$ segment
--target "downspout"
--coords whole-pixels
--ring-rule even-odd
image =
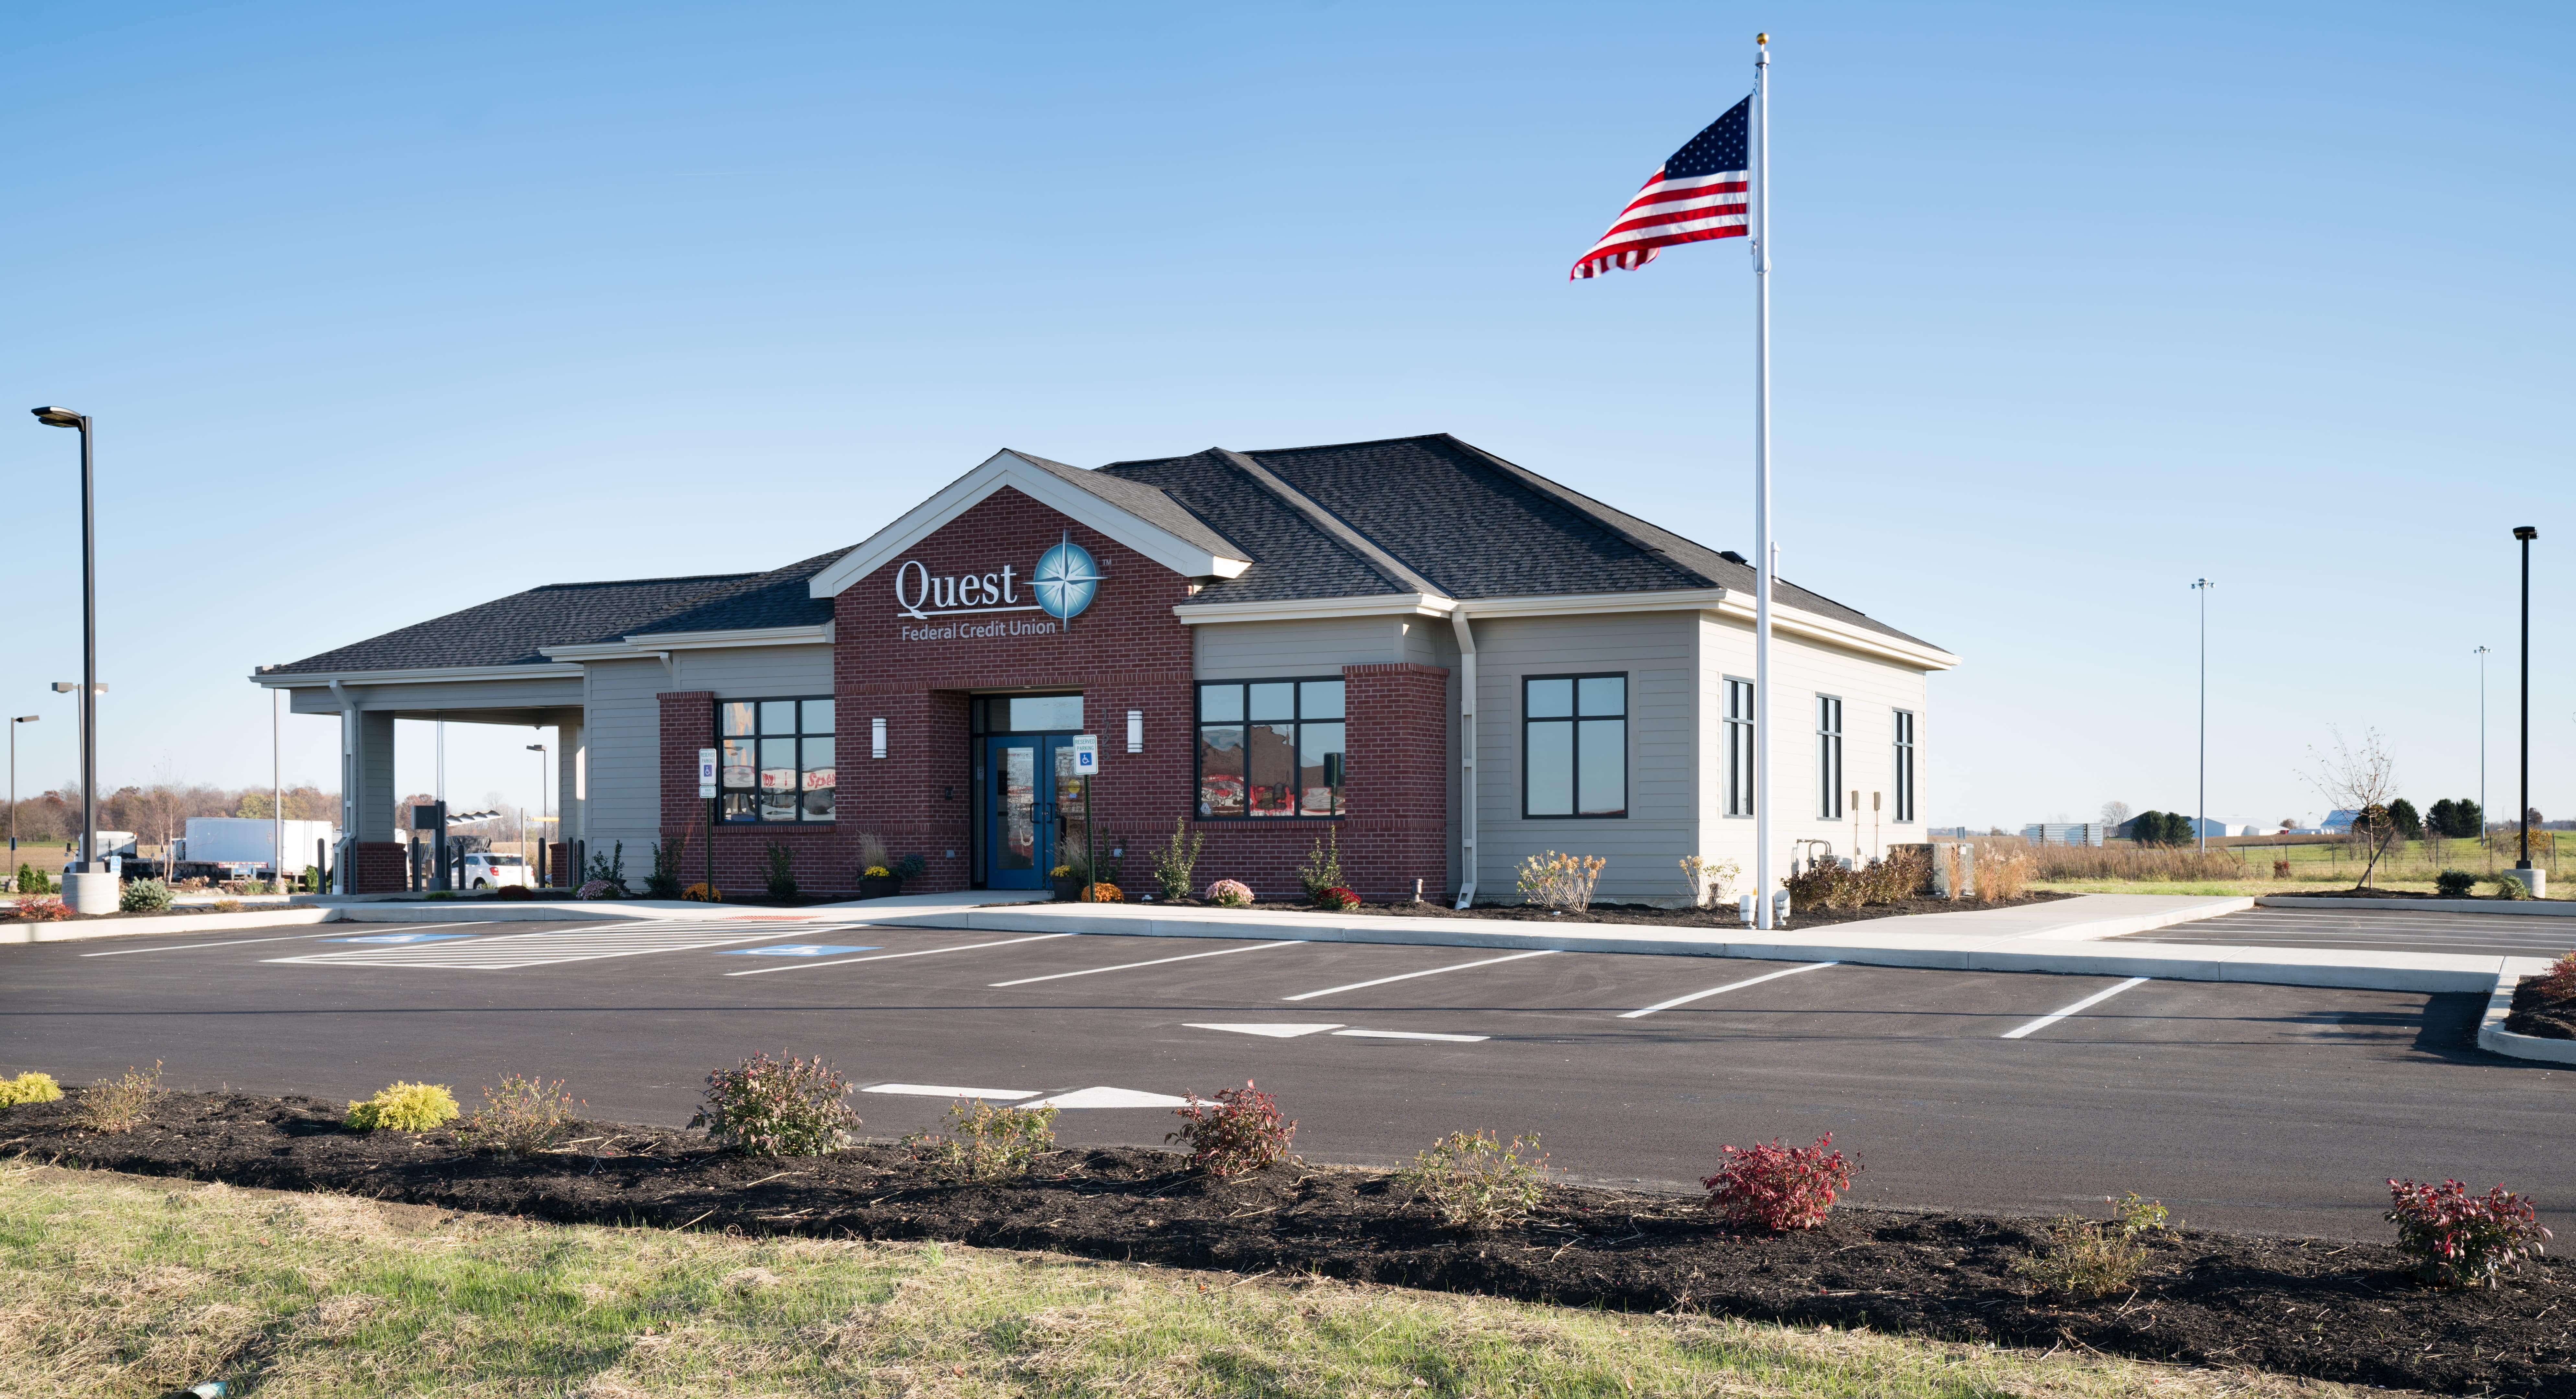
[[[331,691],[342,707],[342,742],[343,834],[337,854],[336,868],[338,893],[354,894],[353,846],[356,828],[355,816],[357,797],[356,785],[357,765],[354,760],[356,732],[356,711],[354,701],[338,678],[328,682]]]
[[[1462,911],[1472,906],[1478,870],[1477,835],[1477,791],[1475,757],[1477,751],[1476,708],[1478,688],[1477,651],[1465,606],[1454,608],[1450,615],[1460,652],[1461,852],[1462,878],[1455,907]]]

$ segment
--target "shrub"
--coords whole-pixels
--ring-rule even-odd
[[[1535,1135],[1504,1142],[1482,1130],[1450,1134],[1416,1156],[1412,1165],[1399,1174],[1399,1180],[1411,1189],[1415,1198],[1428,1200],[1449,1228],[1484,1230],[1523,1220],[1540,1204],[1546,1180],[1546,1158]]]
[[[158,879],[139,879],[124,883],[119,896],[119,910],[130,913],[141,912],[163,912],[171,907],[173,897],[166,883]]]
[[[1333,886],[1316,891],[1314,901],[1318,907],[1337,911],[1358,907],[1363,902],[1354,890],[1343,887]]]
[[[2272,876],[2277,880],[2285,880],[2292,877],[2291,863],[2288,859],[2277,858],[2272,861]]]
[[[1976,850],[1976,890],[1979,900],[1989,902],[2014,900],[2024,896],[2028,882],[2036,871],[2036,861],[2027,849],[1994,842],[1978,842]]]
[[[2436,892],[2440,897],[2453,899],[2471,897],[2477,877],[2473,873],[2456,870],[2443,870],[2436,875]]]
[[[557,1144],[583,1104],[563,1091],[562,1082],[508,1074],[496,1085],[482,1088],[483,1106],[468,1118],[458,1134],[476,1148],[523,1156],[538,1154]]]
[[[34,868],[25,862],[19,867],[15,881],[15,892],[24,895],[37,895],[57,892],[50,878],[44,871]]]
[[[1207,894],[1209,901],[1224,907],[1248,907],[1254,900],[1253,890],[1242,882],[1230,879],[1221,879],[1214,882],[1208,887]]]
[[[1025,1175],[1039,1156],[1055,1149],[1053,1126],[1058,1110],[1053,1106],[1024,1109],[990,1106],[979,1099],[950,1106],[945,1132],[915,1132],[901,1139],[917,1161],[937,1175],[955,1181],[989,1181]]]
[[[575,891],[575,897],[584,900],[600,899],[610,897],[606,880],[591,879],[582,883]]]
[[[239,900],[234,898],[223,898],[216,901],[212,906],[215,912],[222,913],[234,913],[242,911],[243,906]]]
[[[1721,1147],[1727,1158],[1719,1172],[1702,1180],[1709,1207],[1737,1225],[1753,1225],[1772,1232],[1819,1227],[1825,1222],[1840,1192],[1846,1190],[1859,1164],[1830,1147],[1830,1132],[1811,1147],[1787,1148],[1778,1141],[1747,1148]]]
[[[1186,818],[1176,818],[1174,831],[1170,842],[1155,853],[1155,876],[1159,891],[1166,900],[1175,901],[1186,898],[1193,885],[1192,876],[1203,842],[1203,835],[1188,830]]]
[[[1165,1139],[1188,1147],[1191,1167],[1221,1177],[1262,1170],[1286,1160],[1297,1123],[1283,1118],[1271,1095],[1260,1091],[1249,1079],[1243,1089],[1220,1090],[1213,1101],[1200,1100],[1195,1094],[1176,1113],[1185,1123]]]
[[[653,844],[651,855],[651,868],[646,878],[646,895],[651,898],[668,900],[679,896],[683,880],[680,864],[685,841],[680,848],[667,848],[658,841]]]
[[[1328,830],[1329,848],[1326,839],[1316,839],[1305,863],[1300,866],[1298,875],[1301,886],[1310,902],[1320,902],[1322,891],[1344,884],[1338,857],[1338,828]]]
[[[1606,864],[1605,858],[1579,856],[1550,851],[1526,858],[1518,874],[1518,889],[1525,902],[1558,910],[1580,912],[1588,909],[1599,877]]]
[[[688,1125],[705,1127],[712,1141],[749,1154],[768,1156],[820,1156],[837,1149],[860,1120],[843,1101],[850,1089],[847,1080],[819,1059],[756,1055],[732,1069],[720,1069],[709,1073],[702,1107]]]
[[[793,851],[783,844],[772,842],[767,844],[765,852],[765,872],[767,893],[776,898],[794,898],[798,892],[798,885],[793,872]]]
[[[58,898],[49,895],[18,900],[15,906],[15,917],[35,921],[58,921],[73,917],[72,910]]]
[[[1862,905],[1863,883],[1857,872],[1842,867],[1838,862],[1826,861],[1789,875],[1782,880],[1783,887],[1790,893],[1793,907],[1800,908],[1856,909]]]
[[[2483,1196],[2470,1194],[2462,1182],[2449,1178],[2438,1185],[2390,1179],[2392,1207],[2385,1217],[2399,1226],[2398,1250],[2416,1260],[2418,1278],[2435,1286],[2490,1287],[2500,1271],[2519,1268],[2522,1259],[2543,1253],[2552,1232],[2537,1223],[2535,1209],[2529,1201],[2498,1184]]]
[[[1679,864],[1692,890],[1694,908],[1710,908],[1722,906],[1726,902],[1734,881],[1741,873],[1740,863],[1730,859],[1709,860],[1694,855],[1681,857]]]
[[[629,896],[623,869],[622,840],[614,843],[612,853],[604,855],[593,853],[581,896],[585,898],[621,898]],[[591,892],[596,885],[598,892]]]
[[[20,1104],[60,1100],[64,1096],[57,1082],[48,1074],[33,1070],[19,1073],[14,1079],[0,1079],[0,1110]]]
[[[1094,882],[1083,887],[1077,896],[1079,901],[1100,903],[1124,901],[1123,891],[1116,884],[1105,882]]]
[[[1903,902],[1927,891],[1931,876],[1929,853],[1918,848],[1890,851],[1858,872],[1862,902],[1873,905]]]
[[[388,1130],[419,1132],[429,1130],[458,1118],[460,1110],[450,1090],[442,1085],[397,1081],[363,1102],[351,1101],[345,1124],[361,1132]]]
[[[159,1060],[149,1073],[130,1067],[124,1075],[112,1080],[102,1080],[83,1090],[72,1112],[72,1122],[79,1129],[96,1133],[115,1134],[132,1130],[147,1118],[151,1097],[156,1090],[162,1067]]]
[[[688,886],[679,896],[684,900],[711,903],[722,902],[721,891],[702,881]]]
[[[899,883],[917,878],[926,872],[927,864],[926,858],[918,854],[907,854],[896,859],[890,868],[890,873]]]
[[[493,890],[493,898],[504,901],[526,901],[535,899],[537,895],[531,888],[521,885],[503,885]]]
[[[2080,1299],[2095,1299],[2132,1288],[2149,1260],[2145,1237],[2168,1228],[2168,1212],[2160,1201],[2145,1200],[2133,1191],[2110,1201],[2112,1218],[2106,1222],[2063,1216],[2047,1226],[2050,1242],[2045,1250],[2017,1261],[2014,1269],[2046,1290]]]
[[[2576,951],[2571,951],[2561,957],[2544,973],[2537,978],[2539,994],[2550,1001],[2576,998]]]
[[[2521,880],[2507,875],[2500,875],[2495,878],[2497,897],[2509,901],[2517,901],[2528,900],[2532,898],[2530,886]]]

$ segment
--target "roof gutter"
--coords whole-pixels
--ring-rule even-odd
[[[1475,761],[1477,746],[1475,717],[1478,689],[1477,653],[1466,606],[1461,605],[1449,613],[1460,651],[1461,703],[1460,715],[1461,791],[1460,831],[1462,875],[1455,908],[1464,911],[1472,906],[1478,868],[1477,841],[1477,795]]]

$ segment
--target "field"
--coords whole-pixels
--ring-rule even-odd
[[[2101,847],[2034,847],[2039,869],[2033,888],[2072,892],[2246,895],[2354,888],[2367,862],[2365,852],[2347,840],[2301,843],[2242,842],[2213,843],[2206,853],[2193,847],[2141,848],[2122,843]],[[2489,845],[2470,839],[2403,841],[2383,854],[2372,876],[2373,888],[2431,893],[2440,870],[2463,870],[2479,877],[2478,894],[2494,892],[2489,876],[2515,863],[2514,837],[2508,833]],[[2554,899],[2576,895],[2563,882],[2576,863],[2557,850],[2559,839],[2570,833],[2534,830],[2532,863],[2549,871],[2549,891]],[[2275,862],[2287,862],[2287,873],[2277,871]]]
[[[0,1268],[15,1281],[0,1311],[1,1394],[152,1397],[217,1377],[265,1396],[576,1395],[591,1399],[720,1394],[1447,1396],[2087,1396],[2329,1396],[2387,1392],[2066,1353],[2035,1354],[1853,1331],[1805,1330],[1689,1316],[1612,1314],[1286,1277],[1242,1277],[945,1245],[732,1237],[645,1229],[558,1226],[327,1195],[293,1194],[22,1165],[0,1171]]]

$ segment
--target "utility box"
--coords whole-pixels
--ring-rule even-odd
[[[280,823],[267,818],[194,817],[187,820],[186,835],[174,863],[196,866],[253,866],[269,874],[279,873],[275,844]],[[309,860],[302,852],[310,851],[318,839],[328,845],[336,843],[337,831],[328,821],[288,820],[282,823],[291,870],[300,871]]]

